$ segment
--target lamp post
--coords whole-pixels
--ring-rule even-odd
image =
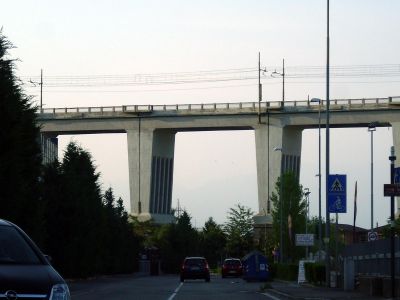
[[[312,97],[311,102],[318,102],[318,175],[317,173],[318,179],[318,200],[319,208],[318,225],[319,255],[318,257],[320,258],[322,247],[322,227],[321,206],[321,108],[322,100],[318,98],[313,98]]]
[[[285,60],[283,59],[282,69],[282,73],[280,73],[275,70],[275,71],[271,73],[271,76],[274,77],[273,75],[277,75],[282,76],[282,106],[285,100]]]
[[[373,230],[373,134],[375,130],[376,132],[376,122],[373,122],[368,125],[368,130],[371,134],[371,188],[370,186],[371,192],[371,231]]]
[[[306,216],[305,229],[305,233],[308,234],[308,228],[309,211],[309,196],[311,192],[310,193],[309,188],[305,188],[304,191],[305,191],[304,193],[306,201]],[[308,257],[308,246],[306,246],[306,260]]]
[[[329,153],[330,143],[329,125],[330,119],[329,113],[330,105],[330,95],[329,91],[330,85],[329,77],[330,73],[330,48],[329,25],[329,0],[327,0],[327,36],[326,43],[327,41],[326,57],[327,61],[326,62],[326,179],[325,177],[326,185],[326,217],[325,240],[325,247],[326,255],[325,259],[326,271],[325,273],[326,277],[326,286],[330,288],[330,253],[329,249],[330,227],[330,217],[328,201],[328,196],[329,190],[328,183],[328,179],[330,172],[330,151]]]
[[[281,160],[280,179],[280,194],[279,198],[280,212],[280,255],[280,262],[283,263],[283,196],[283,187],[282,189],[283,184],[283,180],[282,173],[283,175],[282,168],[283,166],[282,161],[282,157]],[[281,153],[282,156],[283,154],[283,152],[282,147],[274,147],[273,151],[280,151]]]

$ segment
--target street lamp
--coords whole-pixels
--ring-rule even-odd
[[[306,216],[305,229],[305,233],[308,234],[308,227],[309,211],[309,196],[311,192],[310,193],[309,188],[305,188],[304,191],[305,191],[304,193],[306,201]],[[306,260],[308,257],[308,246],[306,246]]]
[[[326,40],[327,44],[326,51],[326,105],[326,150],[326,176],[325,180],[326,184],[326,214],[325,243],[325,249],[326,253],[325,262],[326,267],[325,270],[326,286],[330,288],[330,253],[329,249],[330,227],[330,218],[328,198],[329,189],[328,184],[328,180],[330,172],[330,132],[329,128],[330,120],[330,66],[330,51],[329,18],[330,15],[329,10],[330,6],[329,4],[329,0],[327,0],[327,36]]]
[[[319,209],[318,226],[319,254],[318,258],[320,258],[322,247],[322,228],[321,207],[321,108],[322,100],[318,98],[313,98],[312,97],[311,102],[318,102],[318,175],[317,173],[318,179],[318,199]]]
[[[372,133],[371,134],[371,188],[370,186],[371,192],[371,232],[373,229],[373,134],[376,129],[377,122],[371,122],[368,126],[368,132]]]
[[[281,159],[280,179],[280,194],[279,198],[280,210],[280,262],[283,263],[283,199],[282,195],[283,191],[282,185],[283,187],[282,168],[282,157]],[[282,154],[283,156],[283,151],[282,147],[274,147],[273,150],[276,151],[280,151]]]
[[[273,75],[277,75],[282,76],[282,106],[285,100],[285,67],[284,58],[283,60],[282,69],[282,73],[280,73],[275,70],[275,71],[271,73],[271,76],[274,77]]]

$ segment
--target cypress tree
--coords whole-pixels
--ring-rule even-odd
[[[25,94],[22,87],[22,82],[15,76],[15,60],[9,57],[9,51],[13,46],[0,30],[0,110],[1,114],[0,123],[0,139],[1,143],[0,152],[0,180],[2,188],[0,195],[0,217],[16,223],[31,235],[37,241],[41,240],[42,221],[41,214],[41,199],[39,195],[39,183],[41,164],[41,154],[39,142],[40,129],[36,122],[36,108],[33,104],[32,98]]]

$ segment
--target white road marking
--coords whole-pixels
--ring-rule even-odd
[[[172,300],[177,294],[179,290],[183,284],[183,282],[181,282],[179,286],[176,288],[174,292],[167,300]]]
[[[263,295],[269,297],[271,299],[276,300],[280,300],[280,299],[270,294],[265,292],[266,293],[262,293]]]

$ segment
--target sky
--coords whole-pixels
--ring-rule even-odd
[[[26,83],[25,90],[39,104],[39,87],[27,81],[38,82],[41,68],[44,74],[43,108],[63,107],[114,106],[133,104],[157,104],[251,102],[258,100],[257,79],[245,79],[246,74],[256,74],[259,51],[261,58],[261,66],[267,70],[262,76],[263,90],[263,101],[280,101],[282,90],[281,76],[270,76],[273,71],[281,72],[282,59],[285,59],[285,96],[287,101],[311,98],[326,98],[324,70],[326,62],[326,0],[301,0],[169,1],[94,0],[76,1],[15,0],[3,2],[0,12],[0,25],[3,33],[17,47],[10,52],[12,58],[17,58],[17,74]],[[332,69],[330,92],[331,99],[399,96],[400,72],[400,39],[398,33],[398,15],[400,4],[399,0],[330,0],[330,62]],[[173,207],[178,203],[189,212],[196,227],[200,227],[211,216],[219,223],[225,223],[228,209],[239,203],[258,213],[254,132],[249,131],[177,133],[174,166]],[[339,215],[339,222],[353,224],[354,183],[358,181],[358,205],[357,226],[370,227],[370,134],[366,128],[331,130],[331,173],[347,174],[347,198],[349,203],[347,213]],[[59,136],[60,158],[69,141],[75,141],[92,153],[104,189],[112,187],[116,195],[123,197],[126,208],[130,210],[126,134],[121,134]],[[378,128],[374,135],[374,223],[385,224],[390,212],[389,198],[383,197],[383,184],[389,182],[389,153],[392,142],[391,128]],[[310,215],[315,216],[318,212],[318,130],[305,130],[303,134],[300,183],[310,189]],[[160,84],[164,79],[181,78],[185,72],[192,72],[208,82]],[[203,71],[237,70],[237,80],[218,81]],[[154,75],[160,82],[146,82],[144,74]],[[325,153],[325,132],[322,131],[322,154]],[[320,75],[311,76],[313,70]]]

